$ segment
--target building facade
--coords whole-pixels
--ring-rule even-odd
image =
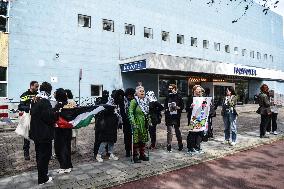
[[[233,25],[231,21],[243,14],[243,7],[234,3],[230,5],[220,4],[213,6],[207,6],[207,0],[192,1],[186,0],[175,1],[167,0],[146,1],[140,0],[108,0],[102,1],[94,0],[74,1],[55,0],[47,1],[23,0],[11,2],[9,6],[8,17],[9,52],[8,63],[6,70],[6,92],[1,95],[17,99],[22,92],[27,89],[31,80],[46,81],[52,82],[54,88],[61,87],[71,89],[77,97],[79,92],[79,73],[82,69],[82,79],[80,84],[81,96],[100,96],[103,89],[110,90],[120,88],[135,87],[138,82],[142,82],[146,89],[155,91],[161,99],[166,95],[166,91],[168,83],[176,83],[183,97],[189,95],[194,84],[200,84],[211,89],[211,95],[218,98],[224,95],[224,91],[227,86],[235,87],[241,102],[249,102],[255,94],[259,93],[259,88],[262,83],[267,83],[277,94],[284,94],[284,60],[283,17],[270,11],[266,16],[262,12],[262,7],[256,4],[251,7],[246,15]]]

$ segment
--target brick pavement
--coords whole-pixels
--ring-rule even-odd
[[[220,115],[213,119],[215,139],[206,143],[202,143],[202,147],[206,153],[202,155],[191,157],[186,154],[186,148],[182,153],[175,150],[171,153],[165,152],[166,138],[166,130],[163,123],[158,126],[158,149],[150,152],[150,161],[139,164],[132,164],[128,159],[124,157],[123,136],[122,131],[119,131],[118,141],[115,148],[115,152],[120,157],[120,161],[114,161],[108,160],[103,163],[99,163],[94,160],[92,151],[94,139],[94,133],[93,126],[81,129],[79,134],[78,141],[79,151],[72,156],[72,160],[74,168],[70,174],[58,175],[55,170],[60,168],[56,159],[50,161],[50,173],[54,178],[54,183],[44,186],[44,188],[90,188],[94,187],[99,188],[105,187],[157,174],[159,174],[201,162],[220,157],[253,147],[279,139],[284,139],[284,109],[280,110],[278,122],[280,134],[269,139],[259,139],[258,134],[260,118],[253,112],[248,112],[257,109],[253,107],[250,111],[245,108],[239,108],[242,112],[238,119],[238,139],[239,143],[234,147],[221,144],[223,137],[223,123]],[[22,139],[11,132],[2,132],[0,135],[0,188],[30,188],[37,187],[37,176],[35,159],[34,144],[31,145],[31,161],[23,161]],[[187,129],[185,123],[187,122],[186,118],[186,114],[182,114],[182,133],[185,145],[186,141]],[[173,147],[177,150],[177,144],[174,137],[174,143]]]

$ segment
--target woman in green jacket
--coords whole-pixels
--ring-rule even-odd
[[[136,94],[135,99],[131,100],[128,113],[129,119],[132,126],[133,134],[133,157],[134,163],[140,163],[142,159],[144,161],[149,161],[149,156],[148,158],[145,154],[145,150],[146,144],[148,141],[149,136],[148,135],[148,127],[150,126],[149,111],[149,103],[147,99],[145,97],[145,93],[144,88],[143,86],[140,86],[136,87]],[[139,157],[137,156],[140,155]]]

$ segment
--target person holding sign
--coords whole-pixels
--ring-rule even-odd
[[[187,108],[188,113],[191,113],[191,118],[189,122],[189,127],[190,129],[187,138],[187,142],[188,154],[192,155],[204,153],[201,148],[201,144],[205,129],[206,130],[208,130],[208,117],[210,109],[210,105],[212,98],[213,97],[202,97],[204,89],[199,85],[195,85],[193,88],[193,96],[189,101]]]
[[[230,87],[227,88],[226,92],[226,96],[223,102],[221,114],[223,117],[223,118],[225,129],[224,128],[225,139],[223,142],[223,144],[229,144],[233,146],[236,145],[237,133],[237,127],[236,123],[238,114],[237,113],[235,107],[237,100],[236,94],[234,88],[230,86]],[[230,131],[231,129],[231,134],[232,140],[230,143]]]

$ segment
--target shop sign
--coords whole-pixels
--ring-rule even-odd
[[[139,60],[141,61],[137,61],[123,64],[120,65],[122,73],[123,72],[127,72],[141,70],[146,69],[146,60]]]
[[[258,75],[256,73],[256,70],[255,69],[251,69],[245,68],[234,67],[234,74],[241,75],[254,76]]]

